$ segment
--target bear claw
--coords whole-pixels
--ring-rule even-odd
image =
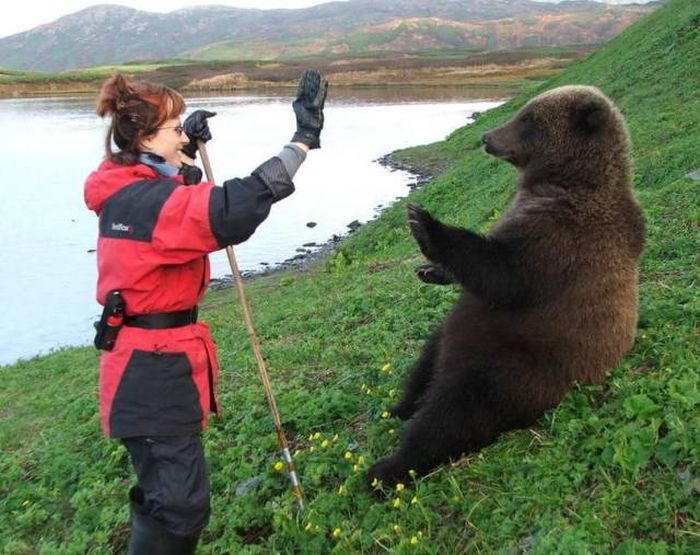
[[[392,457],[388,457],[380,460],[371,467],[367,473],[366,482],[367,487],[378,497],[384,497],[385,493],[381,488],[392,487],[397,483],[406,481],[409,476],[408,471]]]

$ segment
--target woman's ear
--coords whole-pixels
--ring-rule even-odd
[[[148,151],[152,150],[153,140],[156,134],[152,134],[142,138],[138,143],[139,150],[144,151]]]

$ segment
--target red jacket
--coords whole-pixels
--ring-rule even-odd
[[[209,282],[208,253],[246,240],[267,216],[273,203],[291,194],[294,187],[280,160],[272,157],[246,178],[229,180],[221,188],[207,182],[192,186],[184,185],[180,177],[163,177],[144,163],[128,166],[105,161],[86,180],[84,192],[86,205],[99,216],[97,301],[104,304],[108,291],[119,290],[126,301],[126,316],[179,311],[194,307],[205,293]],[[100,371],[100,403],[102,426],[106,436],[117,437],[188,434],[204,428],[210,411],[218,412],[216,385],[218,367],[215,345],[206,324],[197,323],[175,328],[155,330],[126,326],[121,329],[114,350],[102,352]]]

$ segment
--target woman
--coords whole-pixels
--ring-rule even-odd
[[[97,101],[97,115],[112,118],[106,139],[106,158],[85,182],[85,204],[99,216],[97,300],[107,308],[102,320],[111,324],[98,329],[97,346],[103,349],[100,367],[100,409],[103,432],[109,437],[121,439],[129,452],[137,477],[137,485],[129,491],[133,524],[128,553],[193,553],[210,511],[209,482],[200,435],[210,412],[218,413],[216,348],[207,326],[197,320],[197,305],[209,283],[208,253],[245,241],[268,215],[272,204],[290,195],[294,189],[292,178],[310,149],[319,148],[327,83],[316,70],[303,73],[293,106],[297,121],[297,132],[279,154],[260,165],[247,178],[226,180],[221,188],[206,182],[192,185],[202,173],[190,165],[196,153],[196,141],[212,138],[206,120],[216,114],[199,110],[180,123],[186,105],[181,95],[172,89],[149,82],[130,81],[120,74],[105,81]],[[104,339],[110,329],[113,337]]]

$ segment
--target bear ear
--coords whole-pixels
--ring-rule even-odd
[[[602,128],[606,121],[607,117],[607,111],[601,103],[595,100],[587,100],[578,104],[574,108],[574,123],[577,129],[585,133],[592,133]]]

